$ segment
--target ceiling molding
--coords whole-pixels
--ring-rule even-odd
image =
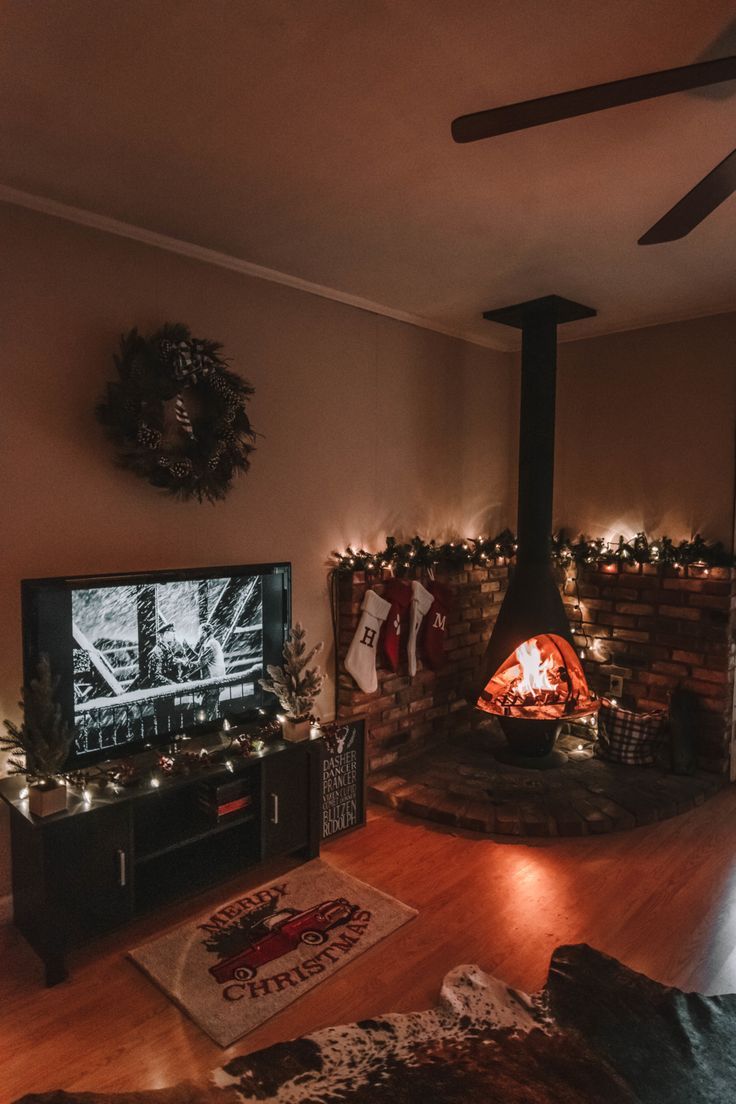
[[[478,346],[506,353],[517,353],[520,349],[520,338],[515,334],[505,338],[494,333],[482,338],[476,333],[453,328],[410,313],[267,267],[215,250],[94,212],[8,186],[0,183],[0,202],[20,207],[169,252],[203,263],[321,297],[357,309]],[[696,312],[684,311],[617,322],[586,337],[564,329],[559,332],[558,341],[563,344],[592,340],[609,335],[692,320],[736,311],[736,302],[732,296],[730,301]]]
[[[0,184],[0,202],[24,208],[143,244],[254,278],[288,287],[374,314],[486,348],[507,352],[514,348],[490,335],[487,339],[482,339],[476,334],[448,327],[419,316],[251,262],[212,249],[42,196]]]
[[[693,309],[644,317],[633,321],[624,320],[607,326],[605,330],[599,331],[589,336],[571,335],[562,330],[558,332],[558,343],[564,344],[595,340],[600,338],[633,332],[645,329],[671,325],[726,314],[736,313],[736,296],[732,295],[729,300],[717,306],[709,306],[693,313]]]

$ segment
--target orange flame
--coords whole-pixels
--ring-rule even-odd
[[[558,686],[550,681],[550,675],[555,666],[554,661],[551,657],[543,658],[535,638],[523,643],[516,649],[515,656],[521,672],[521,677],[514,687],[515,691],[522,695],[556,690]]]

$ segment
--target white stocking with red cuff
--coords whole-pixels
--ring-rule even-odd
[[[369,693],[375,692],[378,685],[376,667],[377,646],[380,629],[392,606],[372,590],[367,590],[364,596],[361,608],[361,615],[358,627],[350,645],[345,661],[345,667],[362,691]]]
[[[417,580],[411,582],[412,596],[410,611],[408,643],[407,645],[409,674],[412,678],[416,673],[417,667],[417,639],[422,620],[432,606],[434,599],[432,594]]]

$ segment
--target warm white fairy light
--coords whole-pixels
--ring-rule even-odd
[[[160,784],[160,780],[156,777],[152,777],[150,780],[150,784],[151,788],[159,788]]]

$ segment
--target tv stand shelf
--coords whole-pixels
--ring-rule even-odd
[[[41,819],[31,815],[21,793],[26,782],[17,777],[0,780],[0,797],[10,807],[13,874],[14,922],[43,960],[48,986],[67,978],[67,951],[166,902],[188,896],[274,856],[298,853],[309,859],[319,854],[321,819],[319,773],[322,740],[293,744],[277,742],[258,755],[212,766],[186,776],[156,777],[156,789],[145,775],[139,786],[119,789],[90,787],[93,799],[84,802],[80,790],[70,789],[66,811]],[[216,822],[197,803],[202,782],[218,783],[240,778],[251,798],[250,806]]]

